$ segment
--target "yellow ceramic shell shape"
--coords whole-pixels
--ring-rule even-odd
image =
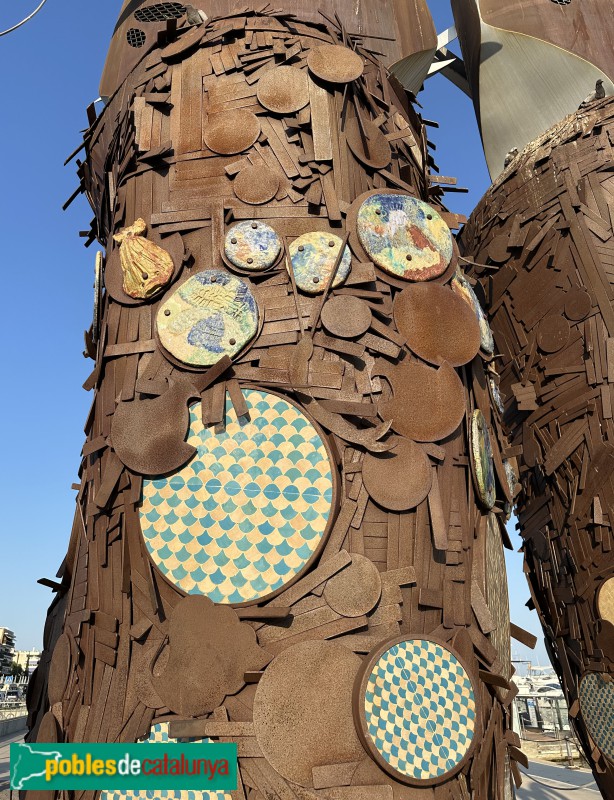
[[[120,244],[120,262],[123,275],[123,291],[132,298],[148,299],[155,295],[171,280],[174,270],[174,265],[171,257],[167,251],[144,237],[148,227],[143,219],[139,218],[130,226],[123,229],[112,238]]]

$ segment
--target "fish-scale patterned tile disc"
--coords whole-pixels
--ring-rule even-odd
[[[473,748],[477,708],[473,685],[466,668],[455,654],[444,645],[426,638],[402,638],[380,646],[368,656],[355,698],[361,735],[369,752],[384,769],[398,779],[415,785],[430,785],[447,779],[462,767]]]
[[[580,709],[588,730],[593,740],[601,752],[610,760],[614,762],[614,684],[606,681],[597,673],[587,673],[581,680],[579,693]]]
[[[217,603],[240,604],[262,600],[288,584],[308,566],[325,538],[332,509],[334,482],[329,452],[318,431],[299,408],[287,400],[268,392],[245,389],[243,393],[249,410],[249,419],[238,419],[229,399],[226,408],[226,427],[222,433],[203,427],[199,405],[191,407],[188,442],[198,449],[191,462],[171,475],[144,481],[142,506],[140,510],[141,527],[147,548],[154,562],[167,578],[185,592],[205,595]]]

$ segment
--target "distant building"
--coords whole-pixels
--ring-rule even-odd
[[[14,659],[15,652],[14,648],[15,640],[15,633],[9,629],[4,627],[0,627],[0,675],[10,674],[11,670],[11,665]]]
[[[41,656],[41,652],[35,649],[31,650],[15,651],[13,661],[17,663],[24,670],[26,674],[31,674],[37,666]]]

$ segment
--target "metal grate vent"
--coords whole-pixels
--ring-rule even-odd
[[[571,3],[571,0],[553,0],[551,1],[559,5],[567,5]]]
[[[131,28],[127,31],[126,36],[128,44],[132,47],[138,48],[142,47],[145,43],[146,39],[146,34],[141,29],[135,28]]]
[[[140,8],[134,14],[135,19],[140,22],[158,22],[167,20],[180,18],[185,13],[186,8],[183,4],[175,2],[163,2],[154,4]]]

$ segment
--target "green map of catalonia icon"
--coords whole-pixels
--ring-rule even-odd
[[[46,762],[50,759],[57,761],[63,756],[57,751],[47,751],[33,750],[29,744],[13,743],[10,747],[10,785],[13,790],[28,789],[28,782],[34,778],[44,777],[46,773]]]

